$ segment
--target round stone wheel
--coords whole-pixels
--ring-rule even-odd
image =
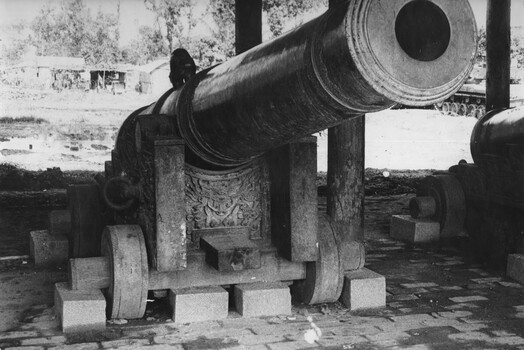
[[[466,212],[465,196],[461,185],[456,176],[443,174],[429,176],[423,179],[417,191],[417,197],[423,197],[428,196],[434,198],[435,202],[435,212],[431,219],[440,223],[440,227],[441,237],[447,237],[454,236],[463,230]]]
[[[293,292],[300,300],[309,305],[323,303],[335,302],[339,299],[342,292],[344,279],[344,272],[339,253],[339,246],[334,226],[328,215],[319,215],[318,248],[318,260],[315,262],[308,262],[306,269],[306,280],[296,281],[293,285]]]
[[[107,290],[107,303],[108,301],[107,314],[108,318],[119,319],[133,319],[142,318],[145,312],[148,292],[148,270],[147,255],[144,237],[140,227],[136,225],[118,225],[114,226],[108,226],[103,230],[101,247],[102,255],[108,257],[110,264],[111,276],[109,288]]]

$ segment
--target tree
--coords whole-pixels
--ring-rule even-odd
[[[216,28],[213,32],[213,42],[215,42],[217,46],[218,52],[222,53],[222,55],[228,58],[234,56],[235,52],[234,44],[235,42],[235,0],[211,0],[206,11],[211,14],[212,18],[216,25]]]
[[[286,26],[285,24],[291,20],[294,20],[301,16],[306,12],[319,7],[327,5],[327,1],[303,0],[265,0],[263,3],[263,9],[267,14],[267,21],[273,37],[276,37],[282,34]],[[301,20],[299,23],[293,23],[295,26],[301,24]]]
[[[326,0],[319,1],[311,0],[263,0],[263,10],[266,14],[267,21],[272,37],[281,35],[286,27],[291,21],[293,25],[298,25],[302,22],[295,20],[308,11],[328,6]],[[213,38],[217,41],[222,53],[227,57],[234,56],[235,28],[235,0],[210,0],[207,11],[212,17],[217,27],[213,32]]]
[[[17,23],[0,27],[0,45],[1,43],[0,52],[0,63],[10,65],[19,61],[27,51],[29,44],[29,39],[24,34],[27,29],[27,24],[24,22],[19,22]]]
[[[478,32],[478,36],[477,41],[478,45],[477,56],[477,61],[484,61],[486,56],[486,32],[485,28],[480,28]]]
[[[62,55],[62,50],[65,49],[65,45],[61,45],[61,39],[62,35],[59,30],[58,31],[56,22],[58,18],[57,9],[47,4],[40,9],[39,15],[35,17],[31,24],[31,28],[34,34],[31,39],[33,45],[37,47],[37,53],[40,55]]]
[[[163,36],[158,29],[148,26],[140,26],[139,31],[138,38],[131,41],[122,51],[123,60],[126,62],[138,65],[142,65],[152,61],[160,57],[165,57],[169,55],[169,49]]]
[[[118,45],[118,21],[117,17],[111,14],[104,14],[99,10],[95,20],[88,22],[86,30],[86,39],[85,44],[81,49],[83,52],[83,56],[89,63],[102,68],[111,68],[113,65],[121,60],[121,52]]]
[[[193,16],[193,5],[191,0],[143,0],[147,9],[155,13],[157,22],[158,29],[164,36],[168,46],[169,52],[173,51],[175,47],[185,46],[186,43],[190,36],[191,29],[197,24]]]
[[[39,14],[33,21],[31,27],[34,34],[31,41],[37,48],[37,54],[42,55],[84,57],[88,64],[108,67],[121,60],[121,54],[118,45],[118,18],[111,14],[104,14],[99,9],[94,20],[83,0],[62,0],[58,8],[44,5]]]

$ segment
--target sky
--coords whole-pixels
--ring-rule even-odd
[[[146,9],[143,0],[120,0],[121,8],[120,33],[121,31],[121,43],[124,44],[138,35],[138,27],[142,25],[152,25],[154,21],[154,15]],[[0,23],[5,24],[13,24],[23,20],[30,22],[38,13],[45,3],[57,4],[61,0],[0,0]],[[100,9],[104,12],[116,14],[117,4],[118,0],[84,0],[87,6],[95,13]],[[486,0],[470,0],[479,28],[485,27],[486,15]],[[524,26],[524,0],[512,0],[512,26]],[[204,10],[208,0],[194,0],[196,4],[197,12]]]

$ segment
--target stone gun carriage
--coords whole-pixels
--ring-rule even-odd
[[[334,302],[341,296],[345,272],[363,267],[365,255],[362,239],[362,222],[358,234],[350,235],[329,215],[319,214],[316,183],[316,142],[313,133],[339,124],[349,118],[388,108],[397,103],[408,105],[427,105],[443,100],[458,90],[471,71],[476,51],[475,22],[468,2],[455,0],[350,0],[330,9],[323,15],[280,37],[251,49],[222,64],[197,73],[182,86],[167,93],[158,101],[131,114],[120,128],[111,161],[106,163],[105,176],[98,177],[96,186],[74,186],[69,190],[72,222],[70,285],[73,289],[98,288],[107,290],[108,318],[141,318],[144,314],[148,291],[213,286],[226,286],[258,282],[293,282],[292,290],[306,303]]]

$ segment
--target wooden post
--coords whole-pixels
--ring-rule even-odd
[[[365,119],[363,115],[345,121],[341,124],[328,130],[328,143],[327,212],[335,222],[339,231],[350,241],[363,239],[364,179],[364,141]]]
[[[235,46],[237,55],[261,43],[262,41],[262,0],[235,0],[235,31],[236,39]]]
[[[510,31],[510,22],[511,0],[488,0],[487,5],[486,44],[486,57],[487,61],[486,84],[486,110],[489,111],[494,109],[509,108],[510,94],[510,48],[511,44]]]
[[[355,245],[364,238],[364,175],[365,125],[365,116],[361,115],[344,121],[339,125],[328,129],[328,163],[327,186],[327,214],[333,219],[339,239],[339,247]],[[363,253],[358,245],[349,250],[353,256],[345,256],[343,264],[346,270],[362,267],[363,263]],[[342,0],[329,0],[330,9],[343,1]]]
[[[173,271],[185,269],[187,265],[186,228],[185,187],[185,177],[184,166],[185,162],[184,143],[181,139],[168,139],[164,140],[155,140],[154,145],[154,153],[156,206],[156,254],[157,270],[161,272]]]
[[[268,157],[270,166],[271,189],[271,228],[272,242],[277,248],[279,255],[293,262],[317,261],[318,257],[317,243],[318,239],[318,199],[316,183],[317,165],[317,147],[316,138],[308,137],[275,149]]]

